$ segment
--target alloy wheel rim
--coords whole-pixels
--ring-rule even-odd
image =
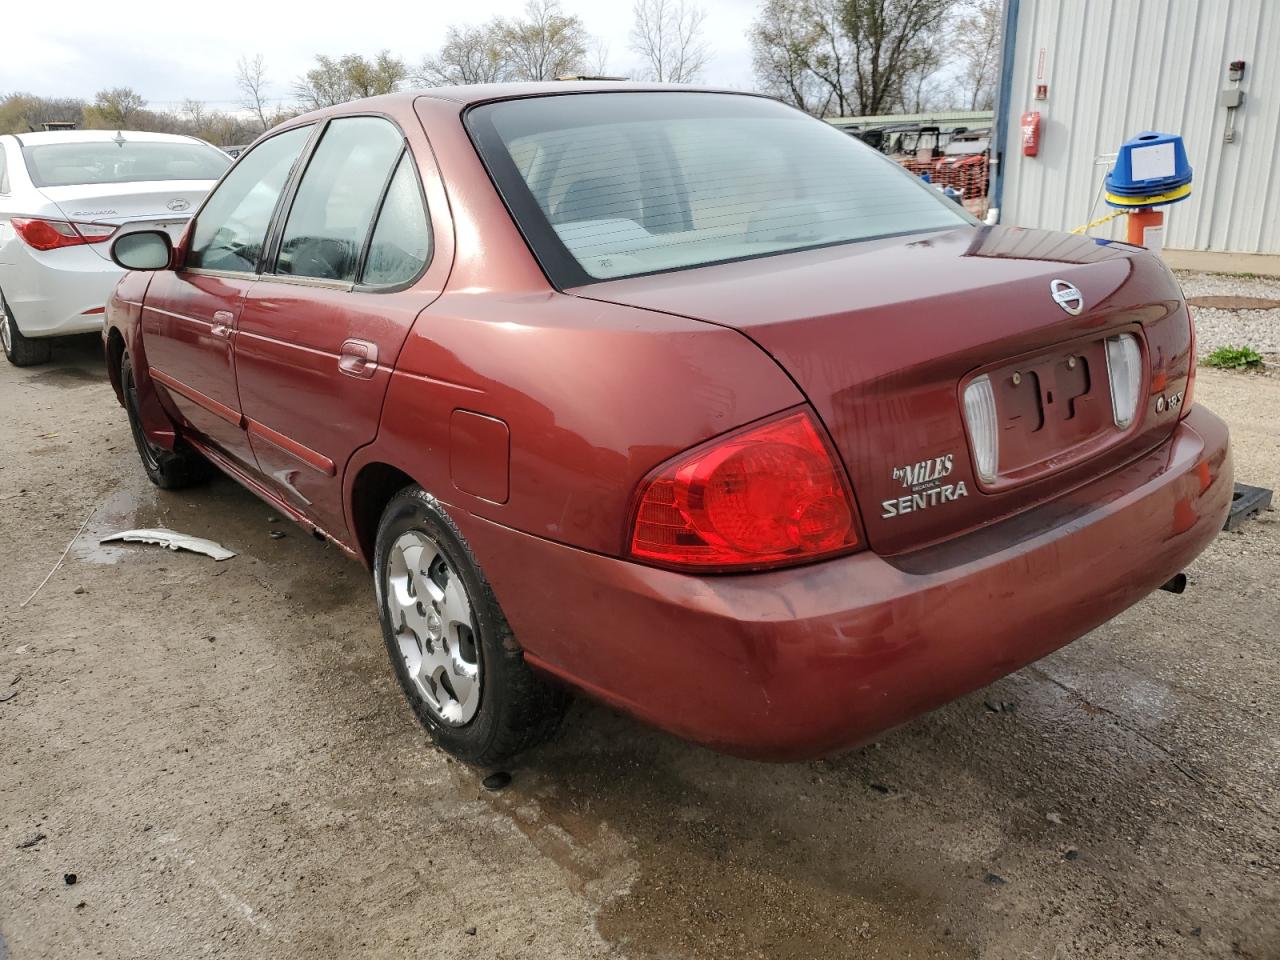
[[[7,354],[12,351],[12,333],[10,327],[10,320],[6,310],[2,304],[0,304],[0,343]]]
[[[409,677],[420,698],[443,724],[461,727],[471,721],[479,708],[481,689],[481,667],[471,602],[463,582],[436,542],[421,530],[411,530],[401,534],[392,545],[386,565],[384,597],[391,625]]]

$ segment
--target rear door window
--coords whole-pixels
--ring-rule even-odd
[[[411,156],[406,152],[401,156],[373,230],[362,279],[366,285],[387,286],[408,283],[421,273],[431,257],[431,232],[421,189]]]
[[[250,273],[256,272],[269,224],[281,192],[295,163],[312,132],[311,125],[285,131],[261,143],[248,153],[216,188],[198,216],[186,262],[187,267]]]
[[[283,231],[276,267],[277,274],[346,282],[355,282],[361,255],[388,179],[404,148],[404,138],[391,122],[377,117],[347,117],[330,122],[301,179]]]

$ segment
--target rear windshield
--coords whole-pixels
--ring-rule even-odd
[[[899,234],[945,229],[976,222],[953,203],[853,137],[777,102],[753,96],[685,92],[619,93],[537,97],[482,105],[467,113],[467,126],[502,195],[552,281],[562,288],[598,280],[661,272]]]
[[[36,188],[143,181],[184,180],[217,180],[232,162],[229,156],[207,144],[191,142],[132,141],[122,138],[114,140],[26,145],[23,149],[28,171]]]

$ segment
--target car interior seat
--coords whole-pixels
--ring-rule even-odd
[[[627,219],[638,223],[642,222],[641,204],[635,187],[630,187],[620,179],[607,177],[585,177],[574,181],[557,204],[551,218],[553,223],[558,224],[581,221]]]

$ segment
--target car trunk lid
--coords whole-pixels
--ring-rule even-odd
[[[67,220],[75,222],[105,224],[116,227],[118,233],[147,229],[164,229],[176,242],[196,209],[213,186],[213,180],[163,180],[74,186],[42,187],[40,192],[54,204]],[[90,246],[102,257],[109,258],[109,243]]]
[[[1177,284],[1161,262],[1131,247],[1043,231],[984,227],[888,239],[584,286],[571,293],[691,317],[737,329],[760,345],[787,371],[820,414],[851,477],[870,545],[883,554],[901,553],[952,537],[1057,497],[1154,447],[1170,434],[1178,418],[1190,360],[1190,324]],[[1106,341],[1126,335],[1137,341],[1137,410],[1128,425],[1116,426]],[[966,409],[966,388],[984,376],[989,387],[997,451],[994,471],[982,478],[975,457],[973,420],[983,412]],[[1078,289],[1083,309],[1073,315],[1054,298],[1053,282]]]

